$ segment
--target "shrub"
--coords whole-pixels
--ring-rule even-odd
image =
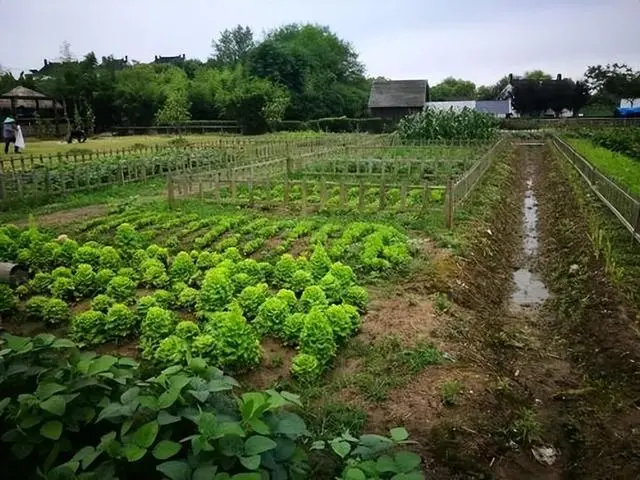
[[[328,303],[325,292],[323,291],[321,287],[315,285],[306,288],[303,293],[300,299],[300,306],[302,311],[306,313],[310,312],[313,307],[324,307],[328,306]]]
[[[106,317],[105,330],[108,337],[117,339],[126,337],[130,335],[135,331],[136,325],[136,320],[132,311],[125,305],[120,303],[115,303],[108,311]]]
[[[299,381],[304,384],[312,383],[318,379],[322,372],[322,365],[314,355],[303,353],[299,353],[292,359],[291,371],[292,375]]]
[[[146,286],[150,287],[163,288],[169,285],[170,281],[163,263],[157,259],[151,258],[144,261],[141,267],[142,275],[142,281]]]
[[[365,311],[367,304],[369,300],[368,293],[366,289],[360,286],[355,285],[348,288],[344,293],[342,297],[343,301],[356,307],[361,311]]]
[[[95,283],[97,290],[101,292],[105,292],[108,285],[111,281],[116,275],[114,271],[107,269],[100,269],[96,274]]]
[[[328,273],[320,280],[319,285],[325,293],[326,296],[329,303],[338,303],[340,300],[343,292],[343,288],[336,278],[332,274]]]
[[[42,294],[46,293],[50,291],[50,287],[53,282],[53,278],[50,273],[38,272],[30,282],[29,285],[32,292],[36,294]]]
[[[184,340],[191,342],[196,337],[200,335],[200,330],[199,326],[195,323],[191,321],[182,321],[176,326],[175,335]]]
[[[116,276],[108,283],[106,291],[107,295],[120,302],[130,302],[135,296],[136,283],[128,277]]]
[[[335,354],[337,349],[332,328],[325,314],[319,308],[314,308],[306,317],[300,336],[299,344],[301,353],[306,353],[315,356],[323,366],[328,364],[332,359]]]
[[[154,351],[162,340],[173,334],[178,321],[173,313],[160,307],[153,306],[149,308],[145,318],[141,321],[140,336],[140,343],[143,350],[142,354],[144,358],[150,359],[154,358]]]
[[[261,335],[271,334],[272,335],[279,335],[282,329],[282,326],[289,312],[289,307],[284,301],[274,297],[273,297],[266,300],[260,307],[257,315],[253,323],[253,325]]]
[[[170,276],[173,281],[180,281],[189,284],[192,278],[197,272],[197,268],[191,256],[186,252],[182,251],[177,254],[170,268],[169,273]]]
[[[48,300],[44,306],[43,313],[43,321],[50,326],[59,326],[68,322],[70,318],[70,311],[66,302],[57,298],[53,298]]]
[[[95,311],[100,312],[106,314],[109,309],[115,302],[113,298],[107,295],[103,294],[99,294],[93,299],[91,303],[91,308]]]
[[[311,272],[315,280],[319,280],[325,276],[328,272],[332,264],[331,260],[322,244],[318,243],[315,247],[312,255],[310,259]]]
[[[311,273],[305,270],[296,270],[290,280],[289,283],[291,290],[298,294],[302,293],[307,287],[313,285],[314,281]]]
[[[338,344],[342,343],[355,333],[354,325],[349,314],[343,305],[331,305],[324,312],[332,329],[336,343]]]
[[[14,294],[12,290],[8,285],[4,284],[0,284],[0,314],[12,311],[15,307],[17,303],[17,299]]]
[[[306,314],[299,312],[288,315],[282,327],[281,337],[287,345],[295,346],[299,344],[299,340],[306,318]]]
[[[106,320],[106,315],[99,311],[89,310],[73,317],[71,325],[70,335],[73,340],[87,346],[98,345],[105,342],[104,331]]]
[[[101,268],[111,269],[115,271],[119,269],[121,265],[121,259],[116,249],[110,246],[104,246],[100,251],[100,264]]]
[[[74,282],[72,278],[65,277],[61,277],[54,280],[50,288],[52,296],[57,298],[70,300],[74,298],[75,293],[74,286]]]
[[[260,307],[266,300],[268,292],[268,287],[266,283],[261,283],[255,286],[249,286],[242,290],[237,299],[245,317],[250,320],[253,320],[256,316]]]
[[[73,258],[73,262],[75,265],[84,264],[88,264],[97,269],[100,265],[100,250],[97,248],[85,245],[78,248]]]
[[[115,235],[115,243],[119,250],[125,253],[132,253],[141,247],[142,243],[142,239],[134,227],[127,223],[124,223],[117,227]]]
[[[195,309],[199,296],[199,291],[195,289],[190,287],[185,287],[178,295],[177,305],[181,308],[189,310]]]
[[[218,267],[207,272],[201,288],[196,310],[203,311],[214,312],[219,310],[223,310],[231,300],[233,292],[233,287],[229,279],[229,275],[227,270]]]
[[[160,342],[154,353],[153,360],[160,366],[167,367],[169,366],[185,364],[188,350],[188,345],[185,340],[175,335],[171,335]]]
[[[79,297],[84,298],[92,296],[94,294],[96,287],[96,274],[90,264],[79,264],[73,277],[74,287],[76,292]]]

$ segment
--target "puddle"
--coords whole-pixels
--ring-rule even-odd
[[[538,234],[538,211],[537,202],[533,190],[533,178],[527,179],[527,189],[525,193],[523,209],[523,249],[525,256],[524,266],[513,273],[513,280],[515,284],[515,290],[511,298],[512,303],[521,306],[534,306],[542,303],[548,298],[549,294],[545,284],[530,269],[527,265],[537,255],[539,247]]]

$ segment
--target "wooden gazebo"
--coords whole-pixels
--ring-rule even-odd
[[[58,129],[59,112],[64,110],[62,104],[54,99],[34,90],[21,86],[14,88],[10,91],[0,96],[0,111],[10,111],[13,116],[17,118],[23,117],[26,119],[34,118],[42,110],[52,111],[57,135]]]

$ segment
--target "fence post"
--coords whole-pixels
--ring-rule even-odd
[[[454,182],[452,177],[448,177],[445,194],[445,224],[446,228],[451,229],[453,228],[454,204],[454,194],[453,190],[454,186]]]
[[[174,203],[175,198],[174,193],[174,181],[171,172],[169,172],[167,176],[167,182],[168,202],[169,208],[173,208],[175,201]]]

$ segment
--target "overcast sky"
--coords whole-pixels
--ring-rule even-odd
[[[191,58],[207,59],[211,52],[211,40],[222,30],[240,24],[250,26],[257,34],[290,22],[307,22],[327,25],[342,38],[351,42],[371,76],[383,76],[395,79],[427,78],[432,85],[450,75],[472,80],[479,84],[493,83],[506,73],[537,69],[579,78],[587,65],[619,61],[640,68],[640,0],[393,0],[17,0],[0,0],[2,47],[0,51],[0,64],[14,73],[42,66],[43,58],[58,58],[60,44],[66,39],[77,56],[93,50],[99,58],[104,55],[125,56],[143,62],[152,61],[155,55],[176,55],[184,53]]]

